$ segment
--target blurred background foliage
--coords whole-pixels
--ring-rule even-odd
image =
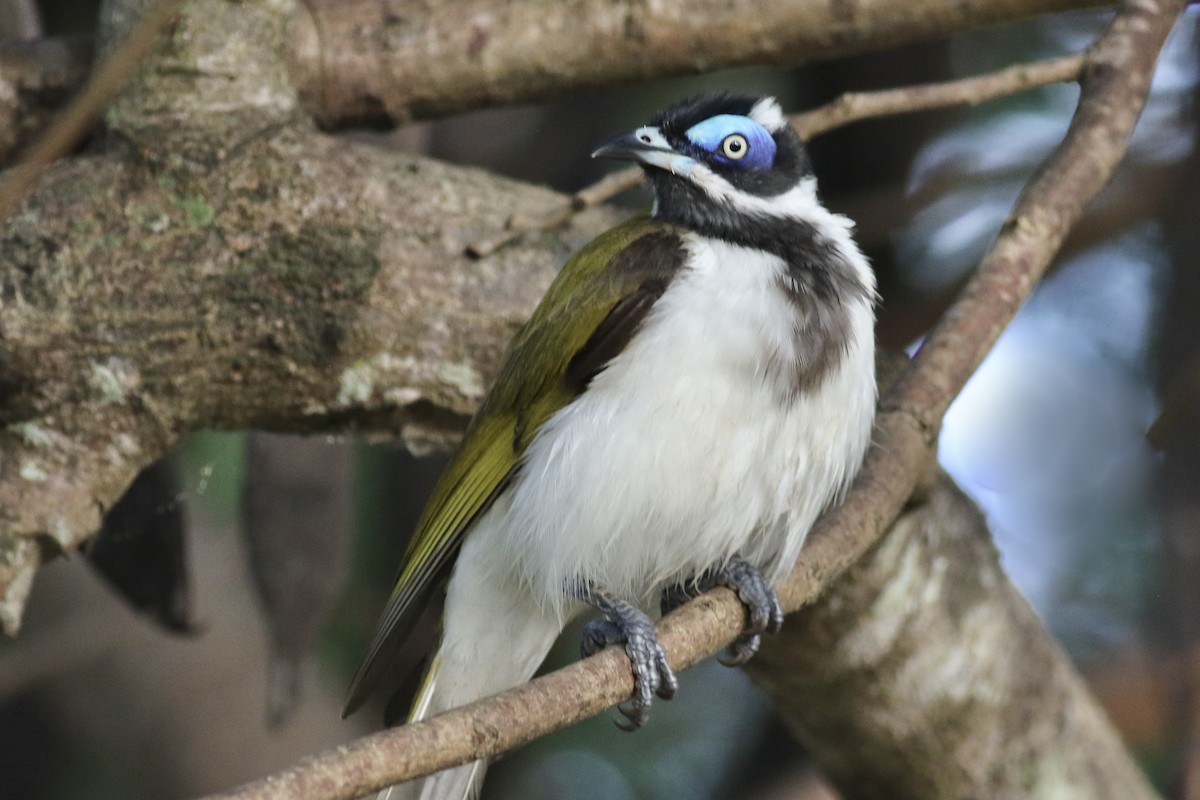
[[[215,432],[197,435],[154,477],[140,506],[134,497],[88,554],[51,565],[39,578],[20,639],[0,642],[0,795],[8,799],[191,797],[247,780],[377,727],[383,703],[341,722],[339,701],[388,590],[406,538],[445,458],[351,437],[310,440]],[[1070,239],[1058,263],[948,414],[940,442],[941,463],[985,509],[1007,571],[1076,660],[1137,755],[1167,797],[1200,798],[1200,759],[1196,754],[1200,673],[1200,499],[1196,491],[1200,454],[1197,251],[1200,163],[1195,143],[1199,14],[1192,12],[1172,34],[1129,159]],[[811,150],[828,206],[851,217],[881,279],[880,342],[889,349],[914,349],[965,280],[1027,178],[1065,132],[1078,89],[1062,85],[961,111],[921,113],[858,123],[814,141]],[[679,97],[713,86],[776,94],[789,109],[809,108],[841,93],[963,76],[1085,48],[1107,20],[1103,11],[1074,13],[990,28],[946,40],[794,70],[748,69],[581,94],[543,105],[480,111],[393,131],[340,133],[572,191],[603,174],[587,154],[604,136],[630,128]],[[678,700],[658,706],[652,724],[633,737],[620,734],[602,717],[533,744],[496,764],[485,798],[831,798],[742,673],[706,664],[685,674]],[[35,9],[46,34],[94,30],[95,0],[43,0]],[[39,35],[14,11],[31,3],[0,0],[1,37]],[[137,557],[172,566],[172,581],[148,582],[121,572]],[[569,632],[551,657],[551,666],[573,660],[578,638]],[[646,202],[645,194],[621,198],[631,209]]]

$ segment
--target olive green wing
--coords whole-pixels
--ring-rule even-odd
[[[418,522],[395,587],[385,607],[363,663],[351,685],[343,714],[348,714],[360,705],[390,666],[393,655],[412,630],[432,592],[445,581],[465,534],[515,477],[525,449],[547,419],[586,389],[589,382],[629,342],[653,305],[682,266],[685,254],[678,233],[670,226],[641,215],[601,235],[572,258],[560,272],[528,322],[518,332],[505,355],[498,377],[469,427]]]

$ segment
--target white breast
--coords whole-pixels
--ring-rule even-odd
[[[599,589],[645,605],[667,581],[683,580],[737,553],[775,578],[790,568],[815,517],[846,484],[866,450],[874,407],[873,316],[867,299],[850,302],[852,337],[843,359],[814,391],[780,392],[778,359],[790,357],[798,310],[777,286],[785,264],[777,257],[688,234],[689,268],[678,276],[652,310],[639,334],[577,400],[553,415],[530,445],[520,477],[504,499],[502,521],[475,534],[494,538],[503,555],[496,564],[515,565],[516,576],[545,607],[566,613],[565,589],[575,581],[589,581]],[[869,270],[846,235],[836,242],[872,287]]]

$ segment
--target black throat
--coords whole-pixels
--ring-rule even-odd
[[[686,179],[652,167],[646,171],[657,197],[655,216],[706,237],[775,255],[787,266],[778,286],[795,311],[797,352],[795,363],[774,363],[771,370],[790,394],[817,389],[840,362],[851,345],[851,305],[859,303],[871,305],[874,298],[837,244],[811,222],[793,217],[777,217],[741,211],[729,203],[718,201]]]
[[[853,300],[870,300],[870,295],[836,245],[813,224],[802,219],[761,215],[738,210],[733,204],[716,200],[689,181],[659,169],[652,168],[645,170],[657,197],[655,216],[704,236],[778,256],[787,266],[788,277],[796,284],[795,291],[808,291],[814,300],[841,304]]]

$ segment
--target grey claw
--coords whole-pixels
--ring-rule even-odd
[[[761,642],[761,636],[757,634],[742,634],[727,648],[727,655],[719,656],[718,660],[722,665],[732,667],[744,665],[758,652]]]
[[[620,729],[631,732],[641,727],[648,719],[654,696],[669,700],[673,698],[678,688],[677,680],[667,661],[665,653],[655,638],[648,638],[638,632],[629,636],[625,648],[635,676],[635,691],[633,699],[625,704],[618,706],[618,710],[625,719],[613,721]]]
[[[777,595],[764,576],[760,572],[739,559],[733,559],[728,565],[719,582],[734,590],[747,609],[748,619],[746,633],[777,632],[782,625],[783,613]]]
[[[713,583],[726,586],[734,591],[747,610],[747,624],[742,634],[730,645],[727,656],[719,659],[721,663],[730,666],[741,666],[757,653],[761,643],[761,633],[777,633],[782,626],[784,614],[776,593],[761,571],[735,556],[713,575]]]
[[[623,633],[618,626],[606,619],[597,619],[587,622],[584,626],[580,645],[581,657],[586,658],[599,652],[611,644],[618,643],[624,640]]]
[[[630,660],[635,680],[635,691],[633,699],[629,703],[617,708],[626,720],[616,720],[617,726],[623,730],[634,731],[646,722],[655,696],[668,700],[676,694],[677,680],[668,663],[665,653],[656,639],[651,621],[646,616],[643,620],[631,621],[625,632],[625,651]]]
[[[634,697],[628,702],[617,707],[624,719],[614,720],[618,727],[627,731],[636,730],[646,722],[655,696],[669,701],[677,691],[677,680],[656,637],[653,622],[645,613],[633,606],[589,590],[579,590],[578,596],[603,612],[606,618],[589,621],[584,627],[581,643],[581,653],[585,657],[595,654],[609,645],[623,642],[625,651],[630,661],[634,679]]]
[[[634,700],[629,703],[618,705],[617,710],[626,719],[613,719],[614,725],[624,732],[633,732],[637,730],[648,720],[649,714],[648,706],[641,705]]]

